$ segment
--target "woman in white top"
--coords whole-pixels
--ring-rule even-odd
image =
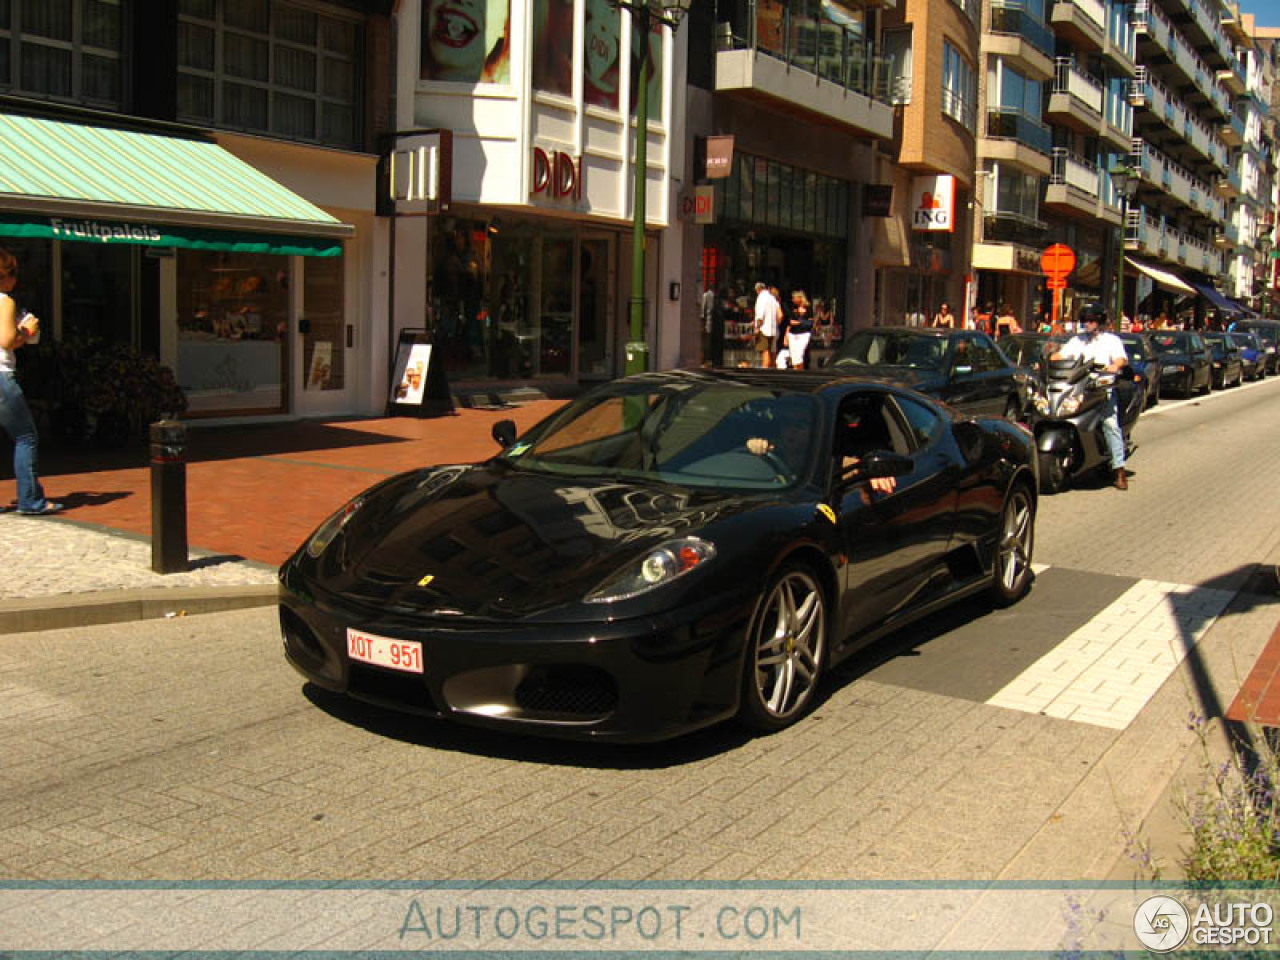
[[[14,470],[18,491],[17,508],[19,513],[33,515],[54,513],[62,509],[62,505],[46,499],[37,474],[37,431],[23,393],[16,379],[15,350],[37,339],[39,334],[39,320],[32,315],[19,312],[10,294],[17,282],[17,259],[8,251],[0,248],[0,425],[14,442]]]

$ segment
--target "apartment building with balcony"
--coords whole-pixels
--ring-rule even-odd
[[[688,85],[685,97],[686,132],[693,138],[732,137],[732,159],[725,176],[709,179],[695,150],[681,172],[690,192],[696,182],[714,193],[712,217],[680,222],[686,250],[700,251],[700,257],[686,256],[686,284],[691,290],[697,281],[749,309],[756,281],[779,285],[784,294],[802,288],[812,302],[821,299],[845,328],[872,322],[874,282],[870,218],[864,216],[864,192],[877,181],[876,143],[889,140],[893,132],[890,67],[881,39],[884,20],[896,0],[709,0],[695,4],[688,21]],[[686,322],[681,356],[696,359],[698,325]],[[748,346],[729,339],[725,360],[754,359]]]
[[[979,0],[900,0],[897,9],[886,11],[884,39],[889,60],[895,117],[892,141],[881,145],[878,183],[891,187],[893,202],[887,216],[870,220],[876,271],[876,320],[883,323],[926,323],[945,301],[956,315],[962,315],[970,266],[971,208],[976,152]],[[943,203],[946,211],[934,214],[920,208],[927,203]]]
[[[1227,8],[1215,0],[1137,0],[1131,11],[1138,38],[1138,70],[1130,86],[1130,100],[1135,110],[1132,150],[1112,160],[1130,169],[1138,182],[1125,224],[1125,250],[1130,263],[1139,267],[1139,275],[1126,278],[1125,309],[1148,317],[1172,306],[1179,297],[1200,291],[1200,299],[1178,301],[1194,306],[1196,318],[1222,302],[1211,289],[1221,287],[1229,252],[1249,238],[1247,218],[1232,219],[1231,204],[1240,194],[1243,186],[1234,152],[1242,141],[1244,128],[1236,103],[1246,84],[1246,67],[1239,55],[1240,39],[1231,35]]]
[[[981,39],[983,63],[980,98],[984,107],[980,124],[978,203],[982,215],[975,224],[976,303],[1008,304],[1021,319],[1030,317],[1050,302],[1039,267],[1039,254],[1049,243],[1064,242],[1075,251],[1078,263],[1065,299],[1065,310],[1072,311],[1078,299],[1104,297],[1113,263],[1112,234],[1121,224],[1120,202],[1109,178],[1110,156],[1131,149],[1133,112],[1127,97],[1129,82],[1137,70],[1135,34],[1125,4],[1103,0],[992,0],[985,14]]]
[[[1269,250],[1264,250],[1268,223],[1274,221],[1272,190],[1275,168],[1271,104],[1274,72],[1271,56],[1258,42],[1252,16],[1237,15],[1233,8],[1223,23],[1238,42],[1236,53],[1242,67],[1230,122],[1234,140],[1227,182],[1227,220],[1228,240],[1225,248],[1224,285],[1229,296],[1252,308],[1259,307],[1270,259]]]
[[[1252,34],[1259,53],[1268,65],[1272,80],[1270,106],[1264,143],[1267,148],[1266,168],[1271,184],[1268,209],[1264,211],[1258,246],[1259,253],[1263,261],[1263,269],[1255,272],[1256,308],[1271,317],[1280,316],[1280,230],[1277,213],[1280,208],[1280,179],[1277,175],[1278,157],[1280,150],[1280,81],[1280,27],[1255,27]]]

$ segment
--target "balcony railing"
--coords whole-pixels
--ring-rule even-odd
[[[983,241],[987,243],[1015,243],[1033,247],[1042,246],[1047,225],[1045,221],[1031,217],[1021,213],[995,209],[985,211],[983,231]]]
[[[1049,183],[1065,185],[1096,199],[1099,193],[1099,173],[1096,165],[1072,153],[1065,148],[1054,147],[1052,154],[1052,168]]]
[[[1022,37],[1047,56],[1052,57],[1054,53],[1055,41],[1053,32],[1044,22],[1029,12],[1023,4],[1017,0],[992,0],[989,33]]]
[[[793,68],[817,75],[843,88],[886,103],[890,102],[890,80],[887,60],[867,38],[861,26],[852,27],[823,13],[817,16],[794,16],[790,7],[783,6],[780,19],[772,15],[754,0],[719,0],[716,13],[720,20],[719,49],[737,50],[751,49],[783,61]]]
[[[1104,4],[1098,0],[1055,0],[1055,2],[1077,9],[1096,25],[1099,30],[1105,32],[1107,24],[1106,10]]]
[[[1073,58],[1067,57],[1057,57],[1055,63],[1053,93],[1066,93],[1078,100],[1094,112],[1101,116],[1103,112],[1103,89],[1101,85],[1078,68]]]
[[[944,87],[942,91],[942,101],[941,108],[943,113],[960,123],[972,132],[976,127],[976,105],[960,94],[948,88]]]
[[[1045,155],[1050,155],[1052,148],[1052,135],[1050,129],[1037,118],[1031,117],[1020,110],[1000,107],[988,109],[986,136],[992,139],[1003,139],[1017,141]]]
[[[1137,0],[1130,12],[1131,21],[1137,30],[1143,32],[1166,51],[1171,59],[1178,67],[1223,114],[1229,111],[1229,98],[1212,71],[1187,40],[1183,38],[1160,8],[1148,0]]]

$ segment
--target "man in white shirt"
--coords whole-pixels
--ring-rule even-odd
[[[754,310],[755,324],[755,332],[764,336],[767,342],[766,347],[762,352],[761,365],[765,368],[772,367],[776,352],[781,306],[763,282],[757,282],[755,286],[756,298]]]
[[[1059,352],[1052,355],[1052,360],[1080,358],[1091,364],[1102,365],[1108,372],[1119,373],[1128,363],[1127,353],[1119,337],[1102,329],[1108,323],[1105,308],[1095,304],[1087,304],[1079,310],[1078,319],[1085,332],[1075,335]],[[1102,424],[1103,433],[1106,440],[1114,475],[1114,486],[1121,490],[1128,490],[1127,475],[1125,467],[1125,444],[1119,421],[1118,408],[1114,389],[1108,391],[1107,407]]]

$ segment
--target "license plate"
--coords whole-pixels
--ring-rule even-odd
[[[347,642],[348,654],[351,659],[399,671],[420,674],[424,673],[424,668],[421,643],[416,641],[397,640],[363,632],[348,628],[347,633]]]

